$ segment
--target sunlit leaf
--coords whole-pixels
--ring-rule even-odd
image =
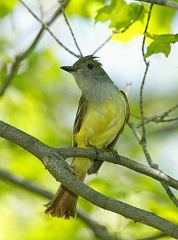
[[[151,16],[149,24],[148,32],[151,28],[152,33],[161,34],[167,33],[171,31],[172,21],[176,13],[176,10],[174,9],[169,8],[161,7],[157,5],[154,5]]]
[[[144,10],[141,15],[141,13],[142,7],[138,4],[134,3],[128,4],[123,0],[119,0],[119,1],[112,0],[111,4],[109,5],[107,5],[102,8],[98,10],[96,17],[96,21],[100,21],[104,22],[106,21],[110,21],[110,27],[115,29],[116,30],[120,30],[125,27],[126,27],[134,20],[138,17],[139,20],[143,19],[144,15]]]
[[[148,47],[146,52],[145,57],[146,58],[154,54],[161,53],[162,53],[167,57],[169,56],[171,49],[171,44],[176,43],[178,40],[178,34],[164,34],[160,35],[154,34],[152,35],[148,33],[145,35],[153,40],[153,41]]]
[[[144,57],[146,58],[154,54],[161,53],[163,53],[167,58],[169,54],[171,49],[171,45],[167,42],[154,41],[156,42],[152,42],[149,46],[148,45],[147,52]]]

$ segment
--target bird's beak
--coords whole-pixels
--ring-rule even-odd
[[[78,70],[77,69],[77,68],[73,66],[61,66],[61,70],[62,69],[70,73],[72,73]]]

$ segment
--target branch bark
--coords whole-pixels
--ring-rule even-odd
[[[52,175],[55,179],[63,184],[67,188],[71,191],[89,201],[95,205],[107,210],[117,213],[125,217],[144,224],[148,225],[157,229],[174,238],[178,238],[178,225],[170,222],[165,219],[147,211],[143,210],[122,202],[118,200],[113,199],[97,192],[75,178],[70,172],[69,165],[65,162],[65,158],[52,148],[44,144],[37,139],[1,121],[0,122],[0,136],[20,146],[31,153],[35,156],[39,158],[45,167]],[[96,158],[96,151],[95,156]]]
[[[145,2],[158,5],[167,7],[171,8],[178,9],[178,3],[172,1],[162,0],[135,0],[141,2]]]
[[[32,182],[25,180],[17,176],[16,176],[9,172],[5,170],[0,169],[0,178],[4,180],[14,184],[19,187],[20,187],[25,190],[29,191],[45,198],[50,199],[48,200],[52,199],[53,195],[53,194],[40,187],[36,184]],[[87,214],[80,210],[78,210],[77,213],[77,217],[83,221],[93,232],[96,237],[97,238],[101,240],[127,240],[125,239],[116,237],[116,236],[110,234],[105,226],[102,225],[90,218]],[[134,240],[148,240],[159,239],[165,236],[167,236],[163,233],[160,233],[147,237],[136,239],[131,239]]]
[[[64,159],[72,157],[84,157],[89,158],[93,160],[96,159],[100,161],[104,161],[120,165],[135,171],[135,172],[143,174],[153,178],[158,181],[161,181],[170,186],[178,190],[178,180],[177,180],[162,172],[158,170],[145,165],[139,163],[135,161],[124,156],[118,155],[116,151],[114,152],[106,152],[92,148],[90,149],[82,149],[73,147],[63,148],[53,148],[46,145],[34,137],[0,120],[0,137],[4,138],[20,146],[38,158],[42,158],[51,153],[56,153],[64,157]]]
[[[52,193],[40,187],[36,184],[32,182],[25,180],[20,177],[16,176],[5,170],[0,169],[0,178],[4,180],[14,184],[19,187],[20,187],[25,190],[29,191],[47,199],[52,199],[53,195]],[[106,227],[98,223],[92,219],[86,214],[83,211],[77,210],[77,217],[83,221],[93,232],[96,237],[101,240],[120,240],[109,233]]]
[[[172,107],[166,111],[160,114],[156,114],[148,118],[144,118],[143,124],[142,122],[137,123],[135,126],[136,128],[140,128],[144,123],[144,125],[151,122],[157,123],[166,122],[177,121],[178,119],[178,117],[168,118],[170,119],[164,119],[169,116],[168,115],[177,109],[178,109],[178,104],[176,104],[176,105]]]

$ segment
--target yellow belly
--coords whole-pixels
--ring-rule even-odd
[[[94,104],[92,103],[88,105],[87,112],[79,132],[76,134],[75,139],[76,142],[78,147],[87,147],[90,145],[97,146],[95,147],[102,148],[107,147],[115,138],[122,127],[123,127],[125,119],[126,113],[126,105],[124,97],[120,94],[119,93],[116,99],[111,99],[101,104]]]
[[[107,147],[115,138],[120,130],[123,126],[125,122],[126,110],[126,104],[125,99],[119,91],[117,96],[114,98],[99,104],[95,102],[95,104],[90,102],[87,106],[87,113],[86,113],[80,129],[78,133],[74,136],[77,147],[86,148],[92,145],[102,149]],[[79,179],[83,181],[87,172],[92,167],[92,162],[90,159],[78,157],[75,157],[72,162],[72,166],[74,170],[74,175]]]

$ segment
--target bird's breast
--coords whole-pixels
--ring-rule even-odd
[[[125,120],[126,112],[126,105],[125,100],[121,94],[119,94],[101,102],[93,101],[89,102],[87,107],[87,111],[86,113],[80,129],[78,133],[76,134],[75,139],[78,147],[86,147],[90,144],[99,148],[103,148],[110,144],[115,138],[120,130],[123,126]]]

